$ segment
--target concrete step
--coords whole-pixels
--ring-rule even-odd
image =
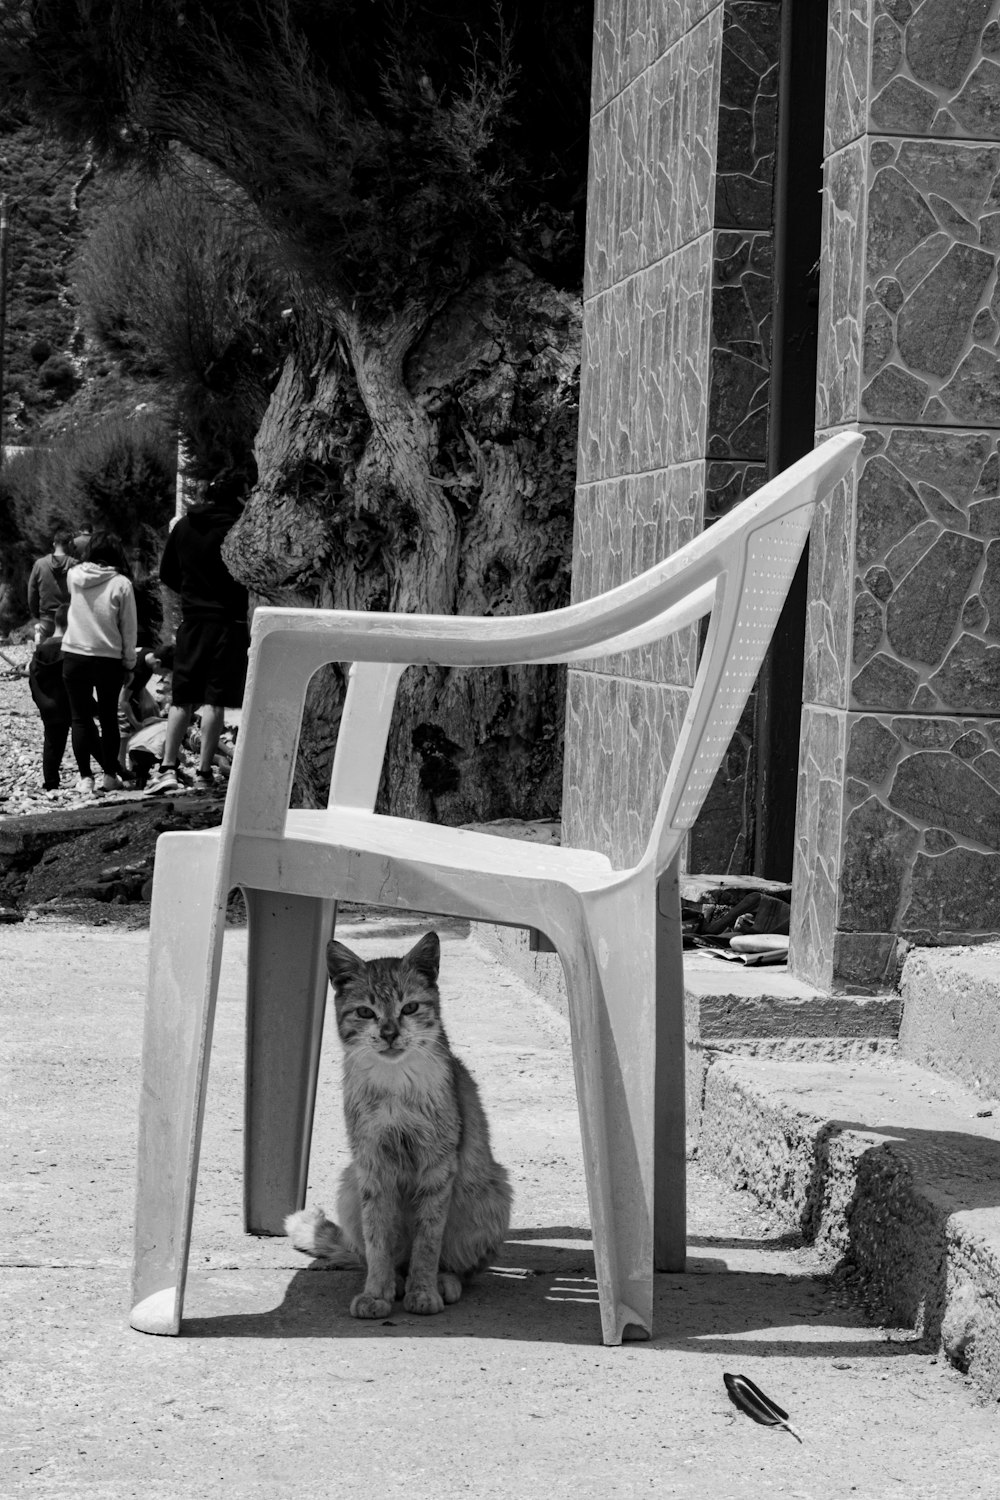
[[[725,959],[706,949],[691,949],[684,952],[684,980],[687,1002],[688,1032],[710,1045],[725,1040],[820,1038],[896,1040],[902,1011],[898,993],[864,996],[831,994],[818,990],[792,976],[784,965],[748,965]]]
[[[956,1079],[983,1095],[1000,1095],[1000,944],[991,943],[973,947],[913,949],[905,961],[901,981],[903,1016],[899,1039],[902,1056]]]
[[[1000,1107],[965,1086],[889,1053],[837,1062],[789,1060],[786,1056],[749,1056],[718,1051],[707,1053],[699,1125],[698,1160],[731,1186],[751,1191],[790,1230],[799,1232],[852,1281],[881,1322],[911,1327],[990,1393],[1000,1399]]]

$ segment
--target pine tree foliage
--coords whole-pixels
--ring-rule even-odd
[[[287,350],[287,325],[283,315],[289,299],[288,280],[255,213],[232,184],[190,162],[174,159],[154,180],[131,169],[117,180],[107,209],[88,237],[77,262],[74,281],[84,331],[117,360],[124,373],[158,381],[167,391],[196,474],[210,479],[220,468],[244,469]]]
[[[433,305],[507,249],[555,267],[575,250],[571,216],[582,207],[591,10],[576,0],[539,0],[533,6],[490,0],[80,0],[3,0],[0,4],[0,83],[71,140],[94,147],[106,160],[154,165],[178,142],[239,184],[298,264],[342,301],[384,308],[402,299]]]

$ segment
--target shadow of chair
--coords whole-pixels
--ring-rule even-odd
[[[822,445],[665,561],[599,597],[539,616],[476,618],[262,608],[255,614],[242,725],[221,829],[160,836],[151,911],[148,990],[142,1071],[132,1326],[149,1333],[177,1334],[180,1328],[227,895],[235,885],[245,892],[249,930],[244,1222],[252,1234],[281,1234],[285,1215],[303,1205],[327,984],[324,956],[338,900],[522,926],[542,932],[560,957],[566,975],[573,1055],[604,1342],[652,1333],[653,1269],[683,1270],[685,1253],[683,993],[677,871],[681,845],[704,800],[755,679],[802,552],[816,505],[850,469],[862,445],[857,435],[843,434]],[[637,865],[623,870],[591,850],[533,844],[377,814],[373,812],[398,680],[408,665],[478,666],[587,660],[645,646],[711,614],[693,689],[647,846]],[[331,661],[352,663],[326,810],[288,810],[305,690],[314,672]]]

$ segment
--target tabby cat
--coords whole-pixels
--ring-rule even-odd
[[[367,1273],[364,1288],[350,1303],[353,1317],[382,1318],[390,1312],[394,1297],[401,1294],[407,1312],[432,1314],[460,1298],[463,1284],[498,1252],[509,1226],[511,1195],[506,1170],[492,1158],[488,1125],[474,1080],[451,1050],[441,1020],[438,987],[440,944],[436,933],[430,931],[404,957],[363,960],[337,941],[329,942],[326,959],[334,991],[338,1031],[344,1047],[343,1092],[347,1131],[353,1159],[340,1182],[335,1225],[318,1208],[289,1215],[284,1226],[296,1250],[354,1266],[363,1255]]]

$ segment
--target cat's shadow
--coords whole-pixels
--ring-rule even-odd
[[[430,1318],[408,1314],[399,1301],[385,1320],[358,1320],[350,1317],[350,1301],[363,1284],[361,1270],[333,1269],[318,1260],[292,1275],[278,1306],[184,1318],[183,1335],[198,1338],[429,1339],[454,1338],[525,1340],[560,1345],[601,1344],[600,1316],[589,1230],[566,1227],[512,1229],[496,1264],[476,1278],[459,1302]],[[666,1274],[655,1277],[654,1341],[635,1345],[636,1349],[680,1348],[712,1355],[772,1353],[779,1348],[811,1357],[864,1357],[912,1352],[909,1346],[845,1337],[845,1323],[860,1328],[862,1319],[847,1315],[831,1296],[826,1278],[730,1270],[725,1259],[705,1253],[688,1256],[686,1275]],[[697,1247],[725,1253],[743,1242],[708,1241]],[[244,1276],[230,1294],[247,1304],[249,1287]]]
[[[600,1334],[599,1310],[590,1231],[575,1226],[512,1229],[495,1264],[475,1278],[458,1302],[431,1318],[408,1314],[399,1300],[386,1320],[356,1320],[350,1316],[350,1301],[363,1284],[362,1270],[334,1268],[323,1260],[313,1260],[292,1275],[279,1306],[260,1311],[184,1318],[183,1331],[188,1337],[412,1337],[477,1336],[588,1343]]]

